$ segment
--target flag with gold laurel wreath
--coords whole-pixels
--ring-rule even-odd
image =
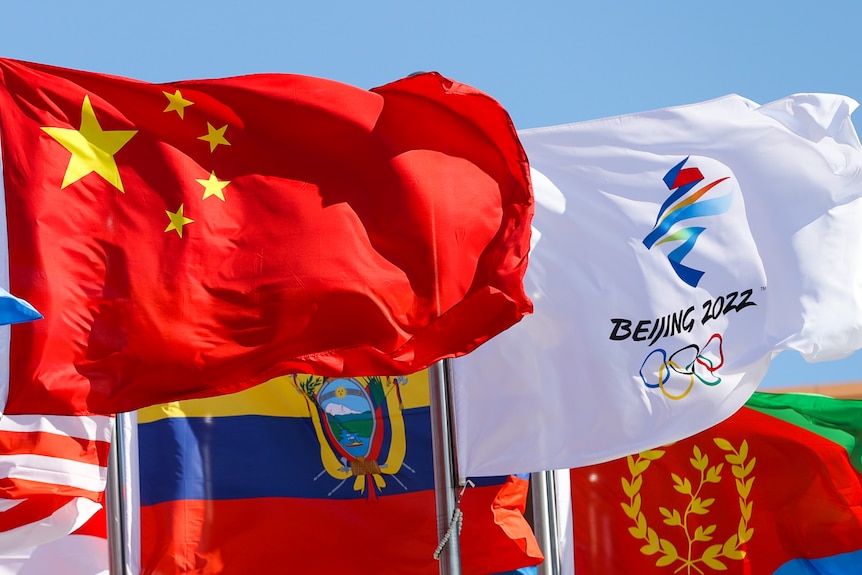
[[[575,572],[579,575],[602,575],[610,573],[794,575],[858,573],[862,560],[862,401],[798,394],[773,394],[758,392],[734,415],[710,429],[676,443],[598,465],[572,469],[570,473],[575,545]]]

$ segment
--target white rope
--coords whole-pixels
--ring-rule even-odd
[[[456,527],[460,536],[463,523],[463,513],[460,507],[461,498],[468,486],[472,487],[476,485],[472,481],[468,479],[460,491],[456,498],[456,504],[448,527],[433,554],[434,559],[438,560],[443,550],[448,543],[452,536]]]

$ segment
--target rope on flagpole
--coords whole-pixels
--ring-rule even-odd
[[[439,560],[440,555],[452,536],[457,526],[459,536],[461,531],[462,525],[463,513],[460,507],[461,499],[466,489],[476,485],[468,478],[466,483],[461,489],[457,497],[454,511],[448,527],[434,552],[433,556],[435,560]]]

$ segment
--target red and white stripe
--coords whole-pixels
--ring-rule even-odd
[[[17,549],[11,552],[0,553],[0,575],[96,575],[108,575],[110,559],[108,544],[106,536],[106,518],[104,510],[100,507],[98,512],[80,528],[70,534],[33,547]]]
[[[0,555],[46,543],[66,535],[83,525],[102,506],[107,479],[107,467],[114,419],[109,416],[73,416],[3,415],[0,419]]]
[[[105,489],[113,418],[109,416],[74,416],[4,415],[0,420],[0,498],[17,499],[38,494],[55,494],[83,497],[96,501],[100,500]]]

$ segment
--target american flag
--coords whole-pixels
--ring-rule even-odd
[[[62,537],[79,528],[101,508],[104,501],[113,418],[109,416],[81,416],[3,415],[0,419],[0,554],[12,553]]]

